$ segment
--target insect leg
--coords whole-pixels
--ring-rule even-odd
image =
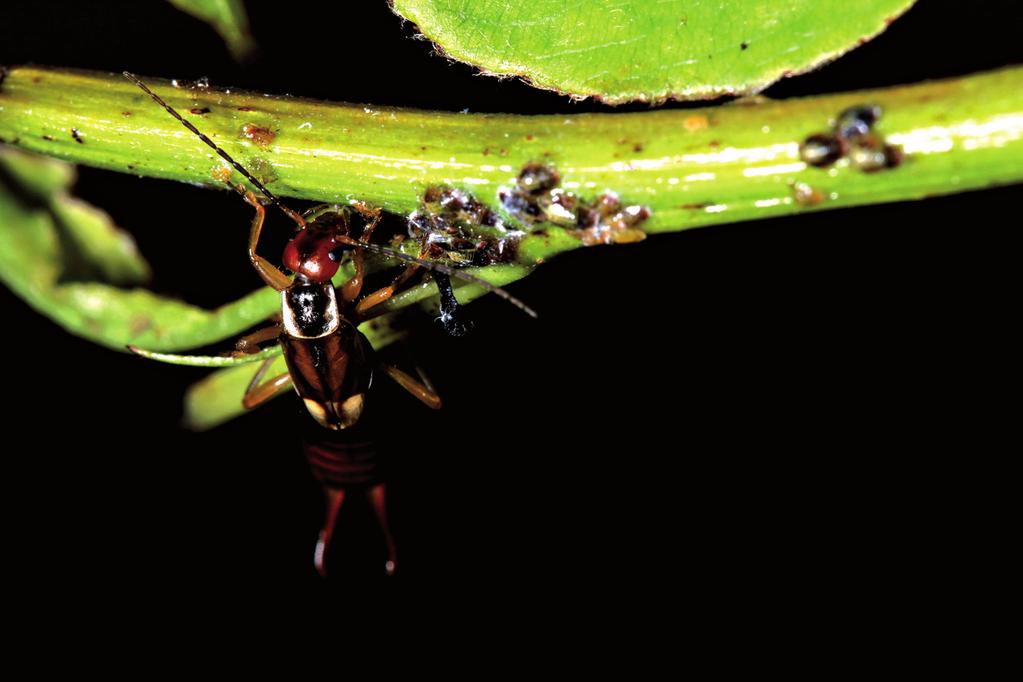
[[[418,381],[405,372],[391,365],[381,364],[382,368],[393,380],[419,400],[432,409],[440,409],[442,405],[441,399],[430,384],[429,380],[418,371],[423,382]]]
[[[390,284],[367,295],[358,303],[355,309],[355,315],[360,318],[365,316],[366,311],[382,303],[388,299],[418,270],[419,266],[415,264],[409,264],[405,268]]]
[[[341,286],[340,295],[343,305],[350,305],[360,295],[364,281],[365,271],[365,267],[363,253],[361,250],[357,250],[351,254],[355,269],[355,274]]]
[[[344,304],[349,305],[355,301],[361,293],[364,282],[365,268],[364,249],[353,249],[352,257],[355,268],[355,275],[344,284],[341,289],[341,297]],[[352,206],[367,220],[359,239],[359,243],[369,243],[373,233],[381,217],[381,212],[379,208],[374,209],[361,202],[357,202]]]
[[[244,355],[260,351],[259,344],[271,340],[275,340],[279,337],[281,330],[280,326],[276,324],[256,331],[242,337],[235,342],[235,354]]]
[[[379,208],[372,208],[360,201],[352,204],[353,208],[361,214],[367,220],[367,224],[363,229],[360,241],[369,242],[373,231],[379,222],[383,211]]]
[[[286,289],[291,283],[291,279],[267,260],[256,254],[256,250],[260,236],[265,216],[265,210],[250,190],[243,194],[245,201],[255,208],[256,212],[251,225],[248,247],[250,262],[267,285],[278,291]]]
[[[292,384],[290,374],[286,372],[261,383],[264,375],[275,358],[268,358],[261,365],[259,369],[254,375],[244,395],[242,403],[246,409],[253,409],[273,397]]]
[[[387,552],[387,560],[385,564],[386,575],[394,575],[396,568],[396,545],[389,525],[386,506],[386,483],[379,483],[368,489],[367,495],[372,506],[385,540]]]

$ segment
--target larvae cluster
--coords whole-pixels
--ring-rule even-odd
[[[646,238],[641,226],[651,215],[649,208],[638,205],[624,206],[615,193],[608,191],[588,202],[560,188],[560,174],[550,165],[531,163],[523,167],[514,187],[501,188],[498,195],[502,205],[513,218],[525,225],[547,222],[569,229],[587,245],[636,242]]]
[[[829,132],[811,134],[800,144],[800,157],[806,164],[820,168],[828,167],[843,158],[848,158],[851,166],[863,172],[869,173],[895,168],[902,164],[904,157],[901,147],[887,143],[873,128],[882,115],[882,109],[876,105],[858,105],[841,111]]]
[[[419,209],[408,217],[408,236],[420,244],[422,257],[443,261],[454,266],[485,266],[510,260],[514,257],[514,247],[522,232],[507,228],[497,213],[465,191],[448,186],[432,186],[425,191]]]

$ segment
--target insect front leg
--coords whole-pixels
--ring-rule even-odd
[[[340,291],[343,304],[347,306],[354,302],[361,293],[364,282],[365,272],[365,266],[364,253],[362,249],[357,248],[352,251],[352,257],[355,269],[355,275],[343,285]],[[357,202],[353,206],[367,221],[359,238],[360,243],[369,243],[373,233],[381,217],[381,210],[377,208],[371,208],[361,202]]]
[[[281,327],[276,324],[275,325],[258,330],[242,337],[236,341],[233,355],[237,355],[241,356],[259,352],[260,350],[259,344],[271,340],[275,340],[280,336]]]
[[[256,253],[257,247],[265,217],[265,209],[259,202],[251,191],[245,191],[242,195],[246,202],[255,208],[256,212],[251,224],[248,248],[249,258],[254,268],[267,285],[278,291],[286,289],[291,283],[291,278],[271,263]],[[242,188],[238,187],[239,194],[243,192]]]
[[[365,318],[367,311],[389,299],[420,267],[414,264],[408,264],[405,268],[390,284],[367,295],[358,303],[355,309],[355,314],[357,318]]]

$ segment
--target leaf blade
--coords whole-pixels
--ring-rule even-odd
[[[209,24],[223,39],[232,55],[238,61],[245,61],[255,52],[255,42],[250,32],[248,18],[242,0],[168,0],[177,8]]]
[[[562,0],[534,0],[528,3],[508,3],[501,0],[393,0],[392,7],[398,14],[412,22],[449,57],[480,67],[486,74],[522,77],[537,87],[554,90],[576,98],[595,97],[611,103],[673,99],[689,100],[756,93],[784,76],[808,71],[872,38],[912,5],[914,0],[863,0],[853,3],[836,0],[762,0],[754,4],[744,0],[689,0],[685,2],[651,3],[644,0],[575,0],[568,9]]]

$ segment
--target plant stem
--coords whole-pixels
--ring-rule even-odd
[[[1015,67],[961,78],[885,89],[780,101],[758,98],[715,107],[619,114],[547,115],[461,114],[339,104],[149,81],[156,92],[283,196],[342,203],[357,199],[398,212],[414,210],[425,187],[439,184],[460,186],[496,207],[498,188],[513,185],[521,166],[531,162],[552,163],[561,174],[562,187],[587,200],[611,189],[627,204],[641,204],[653,211],[643,230],[653,233],[824,209],[919,198],[1023,180],[1023,68]],[[218,187],[223,161],[121,75],[19,67],[11,69],[0,90],[0,138],[14,145],[85,165]],[[810,167],[799,160],[799,143],[809,135],[826,129],[841,110],[858,103],[880,104],[884,112],[876,130],[906,152],[906,162],[896,169],[867,174],[841,161],[829,169]],[[517,258],[528,265],[581,244],[567,232],[553,227],[523,239]],[[822,199],[813,206],[795,197],[799,183]]]
[[[458,185],[499,210],[498,188],[514,185],[521,167],[532,162],[552,163],[560,174],[563,188],[588,201],[610,189],[626,204],[647,206],[653,215],[641,226],[648,234],[815,210],[914,199],[1023,180],[1023,68],[1016,67],[962,78],[880,90],[779,101],[758,98],[715,107],[638,113],[559,116],[469,115],[356,106],[153,83],[152,88],[282,196],[341,203],[358,199],[398,213],[416,209],[427,186]],[[76,163],[223,188],[223,161],[120,75],[20,67],[12,69],[0,85],[0,141]],[[900,166],[870,174],[855,170],[845,159],[826,169],[808,166],[799,159],[799,145],[808,135],[827,130],[838,113],[850,106],[869,103],[884,108],[876,131],[907,154]],[[241,413],[240,396],[254,369],[249,365],[217,371],[192,389],[186,402],[189,419],[195,428],[209,428]],[[237,302],[256,305],[255,312],[231,322],[222,310],[201,321],[198,332],[177,329],[152,339],[117,330],[107,341],[174,350],[218,338],[269,314],[274,304],[268,289]],[[534,264],[583,243],[572,231],[545,225],[519,242],[514,263],[486,268],[485,278],[502,285],[526,275]],[[435,293],[433,286],[401,292],[381,308],[392,310]],[[478,287],[471,285],[459,289],[460,299],[480,294]]]

